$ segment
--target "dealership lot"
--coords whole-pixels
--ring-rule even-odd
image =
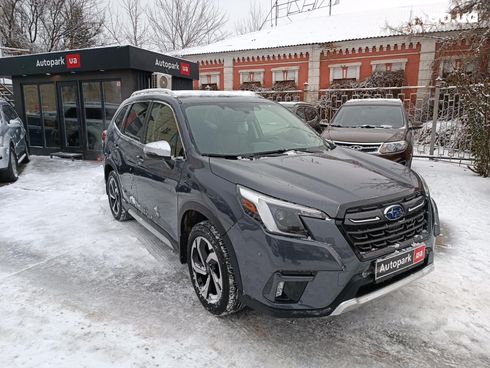
[[[414,160],[414,169],[425,177],[438,204],[443,229],[436,255],[436,271],[408,287],[339,317],[314,319],[277,319],[248,310],[232,317],[216,318],[202,308],[189,282],[186,266],[179,263],[176,256],[136,222],[117,223],[111,216],[105,195],[101,163],[94,162],[68,161],[34,156],[15,184],[0,186],[0,366],[71,367],[176,367],[237,367],[266,366],[289,367],[342,367],[365,366],[396,367],[414,366],[481,367],[490,365],[490,253],[488,249],[490,190],[487,179],[477,177],[462,166],[450,163]]]

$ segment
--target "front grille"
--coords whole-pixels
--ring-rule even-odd
[[[370,252],[374,252],[392,245],[405,243],[411,240],[418,235],[422,235],[428,229],[428,203],[425,197],[419,193],[403,198],[397,201],[392,201],[366,207],[358,207],[347,210],[345,218],[340,225],[348,241],[354,249],[364,256],[369,255]],[[387,219],[384,214],[384,209],[391,205],[400,204],[404,210],[404,216],[394,222]]]
[[[339,146],[345,148],[353,149],[361,152],[374,153],[378,152],[378,150],[380,146],[380,144],[361,144],[346,142],[339,142],[335,141],[334,143]]]

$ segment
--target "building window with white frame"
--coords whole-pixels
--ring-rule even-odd
[[[299,66],[292,67],[276,68],[272,69],[272,83],[288,81],[293,81],[297,84],[298,84],[298,80]]]
[[[450,57],[442,60],[442,66],[440,69],[440,76],[445,79],[446,79],[456,72],[462,72],[468,76],[474,76],[478,69],[478,60],[471,57],[465,58],[460,58]]]
[[[257,69],[255,70],[243,70],[239,71],[240,75],[240,83],[243,84],[241,83],[253,82],[263,84],[264,70],[265,69]]]
[[[360,78],[360,70],[361,62],[356,63],[336,64],[329,65],[330,73],[330,83],[338,83],[354,81],[358,81]]]
[[[372,68],[372,72],[377,72],[394,71],[405,70],[406,64],[408,61],[408,59],[385,59],[383,60],[377,60],[371,61]]]
[[[200,73],[200,80],[199,78],[200,89],[217,90],[221,89],[220,88],[220,72],[203,72],[205,73]]]

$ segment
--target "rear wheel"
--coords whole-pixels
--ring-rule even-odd
[[[12,146],[9,151],[10,151],[9,156],[9,162],[8,166],[6,170],[2,176],[2,179],[9,182],[15,182],[18,178],[18,164],[17,159],[14,148]]]
[[[108,176],[107,183],[106,182],[108,198],[111,212],[114,218],[119,221],[125,221],[131,218],[123,206],[122,199],[122,193],[117,174],[115,171],[111,171]]]
[[[235,275],[224,240],[215,227],[208,221],[204,221],[194,226],[189,236],[187,253],[188,255],[188,266],[191,279],[195,291],[202,305],[210,312],[216,315],[221,316],[233,313],[241,309],[241,306],[238,299],[238,292],[235,280]]]

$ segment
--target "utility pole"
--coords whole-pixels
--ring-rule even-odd
[[[332,6],[332,0],[329,0],[329,16],[331,16]]]

